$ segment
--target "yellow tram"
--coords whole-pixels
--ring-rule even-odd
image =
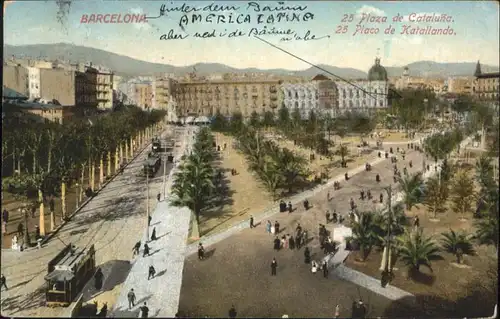
[[[45,278],[47,284],[46,291],[46,306],[53,307],[65,307],[69,306],[95,272],[95,250],[93,245],[86,249],[81,249],[69,244],[57,255],[48,263],[48,273]]]

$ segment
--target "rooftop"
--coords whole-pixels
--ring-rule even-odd
[[[491,73],[483,73],[476,76],[476,78],[499,78],[500,76],[500,72],[493,72]]]

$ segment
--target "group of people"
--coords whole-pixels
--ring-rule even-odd
[[[289,234],[283,235],[280,239],[277,235],[273,241],[273,249],[277,251],[283,249],[287,249],[287,248],[291,250],[295,249],[299,249],[307,243],[308,239],[308,235],[307,230],[303,230],[300,224],[297,225],[295,236]],[[279,222],[278,224],[278,230],[279,228]],[[276,227],[275,225],[271,227]]]
[[[128,303],[129,310],[135,307],[136,297],[133,287],[128,293],[127,295]],[[149,309],[146,302],[145,302],[142,304],[144,305],[139,308],[141,312],[141,318],[146,318],[148,317]]]
[[[279,206],[279,210],[280,212],[284,212],[288,211],[288,213],[291,213],[293,211],[293,207],[291,201],[288,202],[288,206],[283,200],[280,200]]]

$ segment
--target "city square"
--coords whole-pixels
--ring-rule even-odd
[[[143,2],[127,7],[129,19],[102,32],[99,19],[76,28],[70,19],[95,15],[70,2],[25,3],[21,7],[17,1],[4,6],[5,19],[2,115],[2,194],[1,315],[6,317],[149,318],[384,318],[496,318],[498,293],[499,193],[499,82],[498,51],[487,46],[475,53],[463,52],[444,33],[431,38],[411,34],[409,39],[371,34],[363,42],[352,21],[365,21],[364,30],[375,30],[374,23],[425,27],[431,14],[422,4],[397,3],[391,8],[369,3],[345,3],[346,15],[339,8],[343,3],[328,2],[272,6],[233,2],[226,6]],[[252,35],[255,8],[304,15],[325,24],[339,20],[332,37],[313,25],[304,30]],[[465,14],[453,3],[443,3],[441,17],[457,18],[452,27],[460,43],[493,43],[496,30],[474,37]],[[464,2],[467,13],[482,17],[496,26],[498,6]],[[207,17],[201,30],[199,23],[210,11],[224,18],[234,14],[248,17],[236,27],[223,19],[219,26]],[[96,1],[96,7],[116,17],[111,4]],[[39,11],[44,18],[38,25],[23,18]],[[267,21],[260,29],[279,30]],[[336,50],[320,44],[333,43]]]

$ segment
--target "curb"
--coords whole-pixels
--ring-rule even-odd
[[[94,198],[111,182],[122,173],[115,173],[106,181],[102,185],[95,193],[95,195],[91,197],[84,200],[77,209],[74,210],[71,214],[67,216],[66,220],[60,224],[51,232],[42,239],[41,244],[42,246],[46,243],[59,232],[61,228],[65,225],[79,212]],[[152,144],[150,142],[141,149],[123,166],[123,171],[127,167]],[[22,251],[29,251],[34,249],[38,249],[36,245],[27,248]],[[1,251],[12,251],[12,248],[2,248]]]

